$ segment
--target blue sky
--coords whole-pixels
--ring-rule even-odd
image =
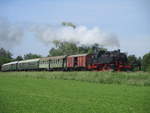
[[[98,27],[104,31],[110,33],[116,34],[120,42],[120,48],[121,50],[130,54],[135,54],[138,56],[143,56],[145,53],[150,52],[150,21],[149,23],[150,17],[150,4],[149,0],[0,0],[0,17],[7,18],[11,23],[24,24],[34,23],[39,24],[50,24],[55,26],[60,25],[62,21],[68,21],[76,24],[77,25],[84,25],[90,28],[94,27]],[[15,46],[9,49],[15,55],[13,56],[22,55],[30,52],[44,55],[45,56],[48,52],[51,46],[44,45],[43,43],[30,33],[26,33],[22,41]]]

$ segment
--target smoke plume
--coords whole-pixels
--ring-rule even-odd
[[[45,25],[47,26],[36,26],[32,27],[32,32],[34,32],[37,38],[38,38],[45,43],[48,44],[52,43],[55,40],[66,41],[70,42],[74,42],[81,45],[91,45],[97,43],[102,46],[106,47],[118,47],[120,46],[119,43],[117,36],[113,35],[114,34],[109,34],[102,31],[98,28],[97,27],[89,29],[87,27],[83,26],[79,26],[74,29],[70,27],[53,27],[49,25]]]
[[[0,19],[0,47],[2,47],[8,49],[9,49],[14,46],[18,44],[18,42],[19,44],[22,38],[24,33],[23,29],[19,26],[15,24],[11,24],[8,20],[1,18]]]
[[[55,27],[47,24],[39,25],[34,25],[32,24],[24,26],[23,27],[16,24],[13,24],[8,21],[8,20],[0,18],[0,47],[2,47],[8,49],[9,49],[15,46],[21,42],[24,37],[24,34],[28,32],[32,32],[35,36],[36,37],[41,40],[44,44],[46,44],[50,45],[55,40],[63,41],[74,42],[80,45],[92,45],[96,43],[102,46],[107,47],[119,47],[119,42],[117,36],[103,32],[102,30],[97,27],[92,28],[90,29],[84,26],[77,26],[73,27],[63,26]],[[71,25],[73,25],[72,23]],[[70,23],[69,24],[70,26]],[[26,27],[27,26],[29,27]]]

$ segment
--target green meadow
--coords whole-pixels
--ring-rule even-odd
[[[138,72],[0,72],[0,113],[150,113],[150,73]]]

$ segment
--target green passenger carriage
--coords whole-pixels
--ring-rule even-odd
[[[27,60],[19,61],[18,64],[18,70],[38,70],[39,68],[39,59],[29,59],[31,60]]]
[[[9,71],[10,67],[9,63],[4,64],[2,65],[2,69],[0,70],[5,71]]]
[[[17,67],[18,61],[13,62],[7,63],[2,65],[2,71],[16,71],[17,69]]]
[[[54,57],[41,58],[39,62],[39,69],[42,70],[61,70],[66,68],[66,61],[67,63],[66,58],[68,56],[52,56]]]
[[[49,61],[49,57],[45,57],[47,58],[40,58],[39,65],[39,70],[49,70],[49,65],[50,67]]]

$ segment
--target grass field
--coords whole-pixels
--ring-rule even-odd
[[[141,72],[135,73],[129,73],[121,72],[123,73],[101,72],[43,72],[0,72],[0,113],[150,113],[150,74]]]

